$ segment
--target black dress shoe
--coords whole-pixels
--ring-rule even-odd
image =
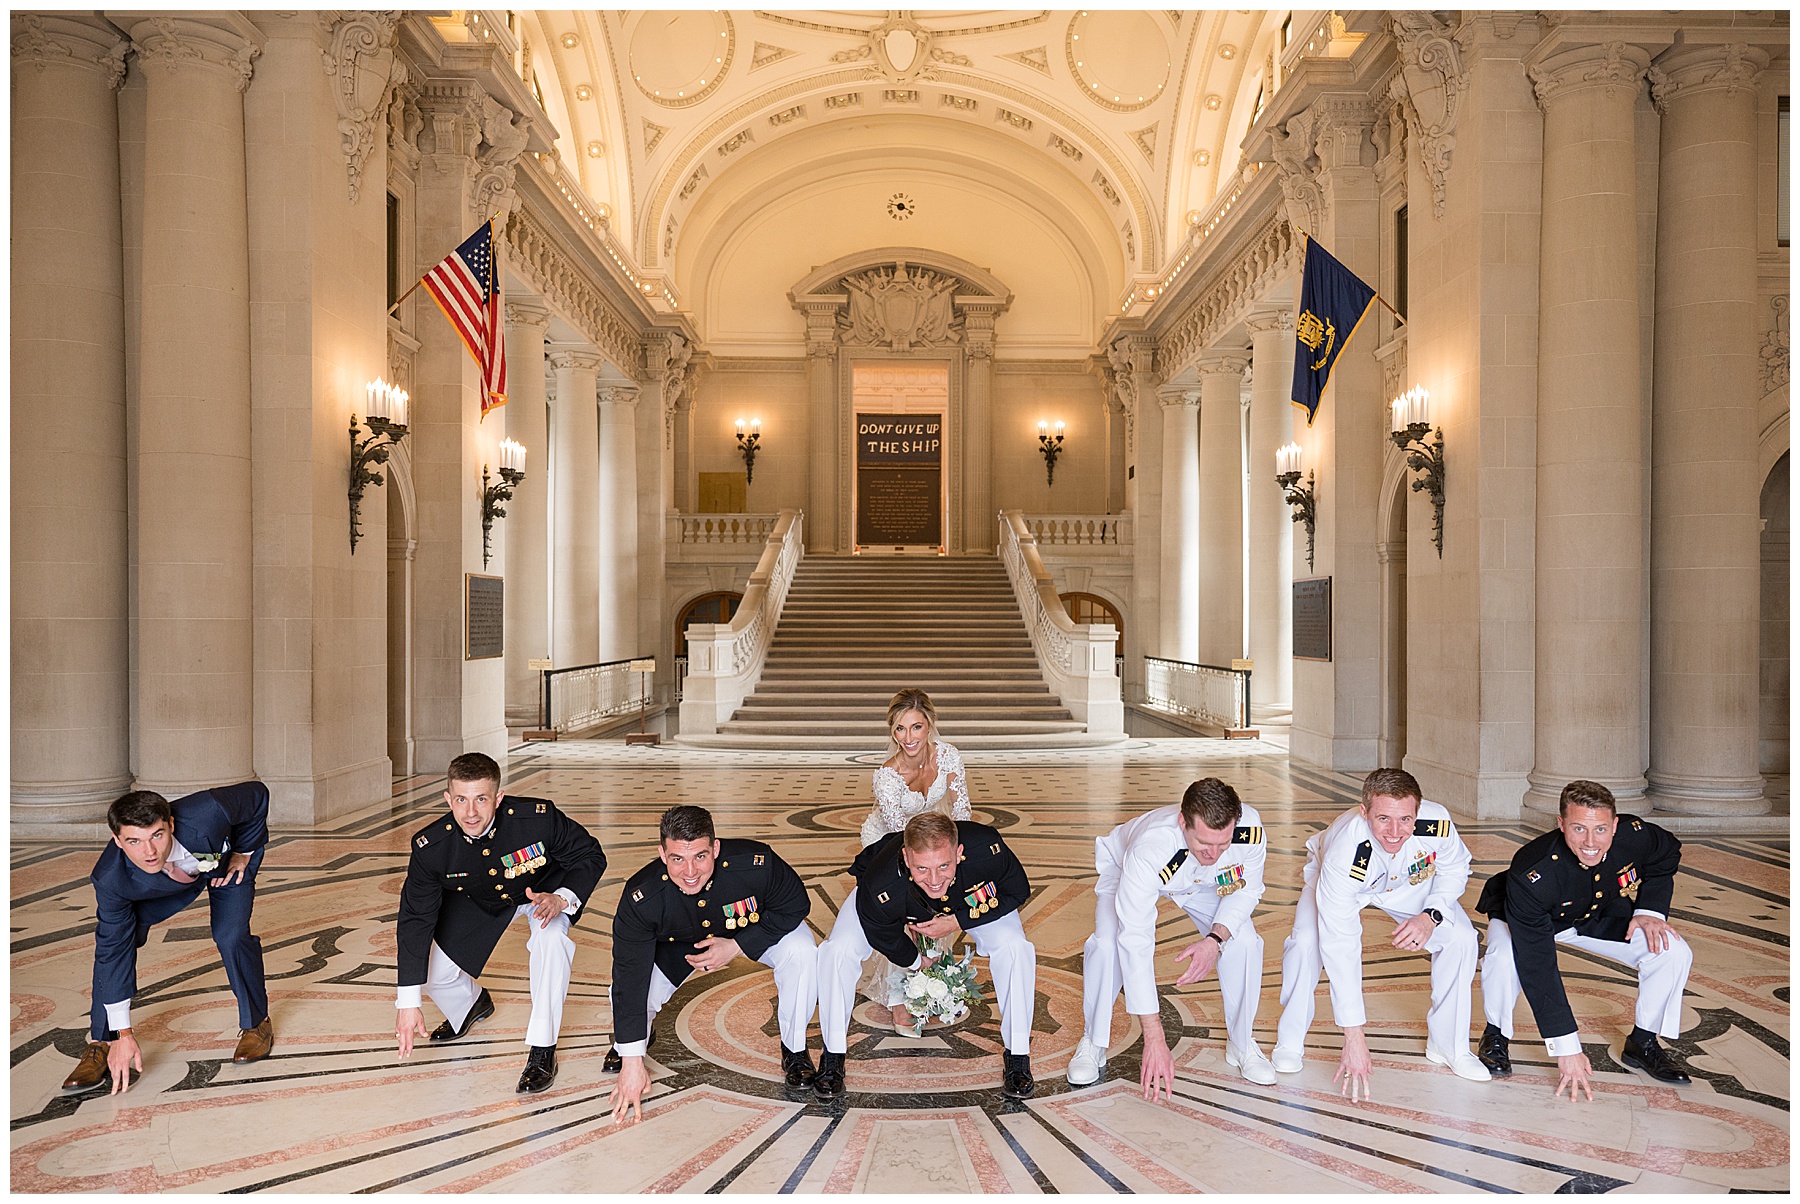
[[[845,1054],[822,1051],[818,1068],[813,1078],[812,1084],[816,1097],[821,1101],[828,1102],[842,1096],[845,1091],[844,1073]]]
[[[517,1086],[517,1093],[540,1093],[548,1089],[554,1082],[557,1073],[556,1046],[530,1046],[527,1065],[522,1073]]]
[[[1677,1085],[1686,1085],[1691,1082],[1690,1077],[1678,1067],[1652,1035],[1640,1045],[1627,1038],[1620,1061],[1626,1066],[1641,1069],[1657,1080]]]
[[[1486,1026],[1477,1048],[1477,1056],[1493,1077],[1509,1077],[1512,1073],[1508,1040],[1497,1026],[1491,1024]]]
[[[615,1046],[609,1049],[603,1059],[602,1074],[618,1074],[622,1068],[622,1057]],[[646,1042],[646,1049],[653,1045],[655,1040],[655,1031],[653,1027],[649,1032]]]
[[[1034,1094],[1035,1084],[1030,1067],[1029,1056],[1006,1053],[1003,1056],[1003,1075],[1002,1092],[1005,1097],[1013,1099],[1028,1099]]]
[[[817,1075],[808,1050],[791,1051],[782,1045],[781,1054],[782,1068],[784,1072],[786,1086],[792,1088],[802,1088],[812,1084]]]
[[[460,1027],[454,1026],[446,1019],[429,1035],[429,1040],[434,1043],[448,1042],[459,1039],[468,1033],[474,1024],[491,1017],[495,1012],[495,1005],[487,989],[483,987]]]

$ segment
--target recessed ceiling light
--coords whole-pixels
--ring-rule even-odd
[[[1217,94],[1211,94],[1206,97],[1204,103],[1206,109],[1216,111],[1222,106],[1222,97]]]
[[[587,101],[591,99],[593,94],[591,87],[585,84],[577,86],[575,90],[577,99],[581,101]]]
[[[580,43],[580,38],[573,32],[564,34],[558,39],[565,48],[572,49],[576,48]]]
[[[587,154],[592,158],[601,158],[603,154],[603,146],[601,142],[597,141],[590,141],[586,147]]]
[[[1204,167],[1209,165],[1211,156],[1209,150],[1201,149],[1196,152],[1195,157],[1195,162],[1197,166]]]
[[[1234,58],[1236,53],[1236,48],[1231,45],[1227,44],[1221,46],[1219,51],[1220,57],[1229,60]]]

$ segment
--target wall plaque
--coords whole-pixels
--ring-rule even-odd
[[[856,543],[861,546],[941,546],[943,541],[942,448],[942,417],[935,415],[858,414],[857,419],[857,500]]]
[[[1332,635],[1331,576],[1294,580],[1292,591],[1292,654],[1295,659],[1330,661],[1332,657]]]
[[[501,657],[504,653],[504,580],[501,576],[465,573],[466,594],[465,615],[465,659],[483,659]]]

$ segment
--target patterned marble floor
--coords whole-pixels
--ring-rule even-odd
[[[1551,1101],[1554,1075],[1522,1005],[1513,1079],[1472,1085],[1423,1060],[1427,959],[1388,948],[1386,925],[1369,917],[1364,938],[1376,1102],[1352,1107],[1332,1087],[1337,1041],[1322,997],[1304,1071],[1272,1088],[1251,1087],[1224,1066],[1217,984],[1164,992],[1164,1022],[1180,1034],[1176,1099],[1148,1105],[1135,1090],[1140,1042],[1122,1008],[1105,1080],[1073,1091],[1062,1076],[1080,1034],[1080,949],[1091,926],[1092,837],[1210,772],[1232,782],[1270,828],[1269,888],[1256,920],[1268,946],[1258,1036],[1267,1050],[1279,1011],[1279,955],[1299,886],[1304,840],[1355,800],[1353,780],[1291,765],[1282,749],[1264,742],[1138,741],[1106,751],[968,753],[977,817],[1004,829],[1035,884],[1024,922],[1040,954],[1031,1102],[1002,1100],[997,1022],[988,1009],[920,1042],[853,1025],[848,1100],[827,1109],[779,1086],[769,971],[748,963],[689,979],[663,1014],[645,1120],[624,1129],[610,1124],[600,1063],[609,1041],[610,918],[622,880],[653,855],[657,816],[678,800],[712,807],[725,832],[768,839],[799,869],[816,897],[811,922],[823,934],[843,897],[876,757],[722,752],[572,743],[516,751],[506,789],[555,799],[594,830],[609,852],[608,874],[581,924],[555,1088],[537,1098],[514,1095],[528,1005],[523,928],[508,933],[485,976],[500,1010],[468,1040],[396,1062],[393,1037],[394,916],[409,832],[440,806],[441,781],[403,782],[391,803],[318,829],[276,832],[263,868],[255,922],[266,949],[277,1049],[264,1063],[234,1067],[235,1010],[200,904],[155,930],[142,954],[136,1014],[148,1072],[125,1096],[64,1097],[57,1088],[85,1041],[93,900],[86,879],[96,848],[15,840],[12,850],[12,1188],[17,1191],[556,1192],[1536,1192],[1787,1190],[1789,1183],[1789,851],[1786,837],[1689,838],[1673,918],[1697,950],[1677,1049],[1695,1081],[1669,1090],[1613,1060],[1630,1018],[1634,981],[1616,965],[1564,951],[1564,966],[1599,1082],[1593,1104]],[[1477,863],[1464,903],[1534,830],[1515,823],[1461,825]],[[1177,976],[1173,953],[1190,939],[1186,918],[1164,908],[1157,968],[1165,984]]]

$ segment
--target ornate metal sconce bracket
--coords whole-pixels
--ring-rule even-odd
[[[1443,553],[1443,515],[1445,500],[1444,484],[1445,478],[1444,441],[1441,427],[1432,433],[1428,423],[1414,422],[1400,430],[1390,431],[1390,437],[1396,446],[1406,453],[1406,462],[1409,469],[1419,474],[1412,483],[1413,491],[1427,492],[1434,510],[1433,539],[1441,560]],[[1426,436],[1429,431],[1433,437],[1427,442]]]
[[[503,505],[513,498],[514,491],[524,477],[524,471],[503,467],[498,469],[502,483],[490,484],[489,468],[484,464],[482,480],[483,485],[481,510],[483,538],[483,567],[487,567],[491,558],[490,543],[492,526],[495,520],[507,517]]]
[[[1039,434],[1040,452],[1046,464],[1047,486],[1053,486],[1055,465],[1063,450],[1064,434],[1060,433],[1053,435]]]
[[[740,431],[736,436],[738,447],[738,451],[744,462],[746,469],[746,486],[753,481],[753,467],[760,441],[760,431],[753,431],[747,434]]]
[[[1309,469],[1305,475],[1307,483],[1303,486],[1299,485],[1301,474],[1296,471],[1276,474],[1277,484],[1284,490],[1284,500],[1293,508],[1292,521],[1304,524],[1307,540],[1307,558],[1309,571],[1313,569],[1315,558],[1316,500],[1314,485],[1314,475]]]
[[[374,467],[387,463],[392,451],[408,434],[408,427],[379,417],[368,417],[369,434],[359,440],[360,427],[353,413],[349,425],[350,452],[349,505],[350,543],[352,555],[362,534],[360,527],[360,508],[364,492],[368,487],[384,485],[384,476]]]

